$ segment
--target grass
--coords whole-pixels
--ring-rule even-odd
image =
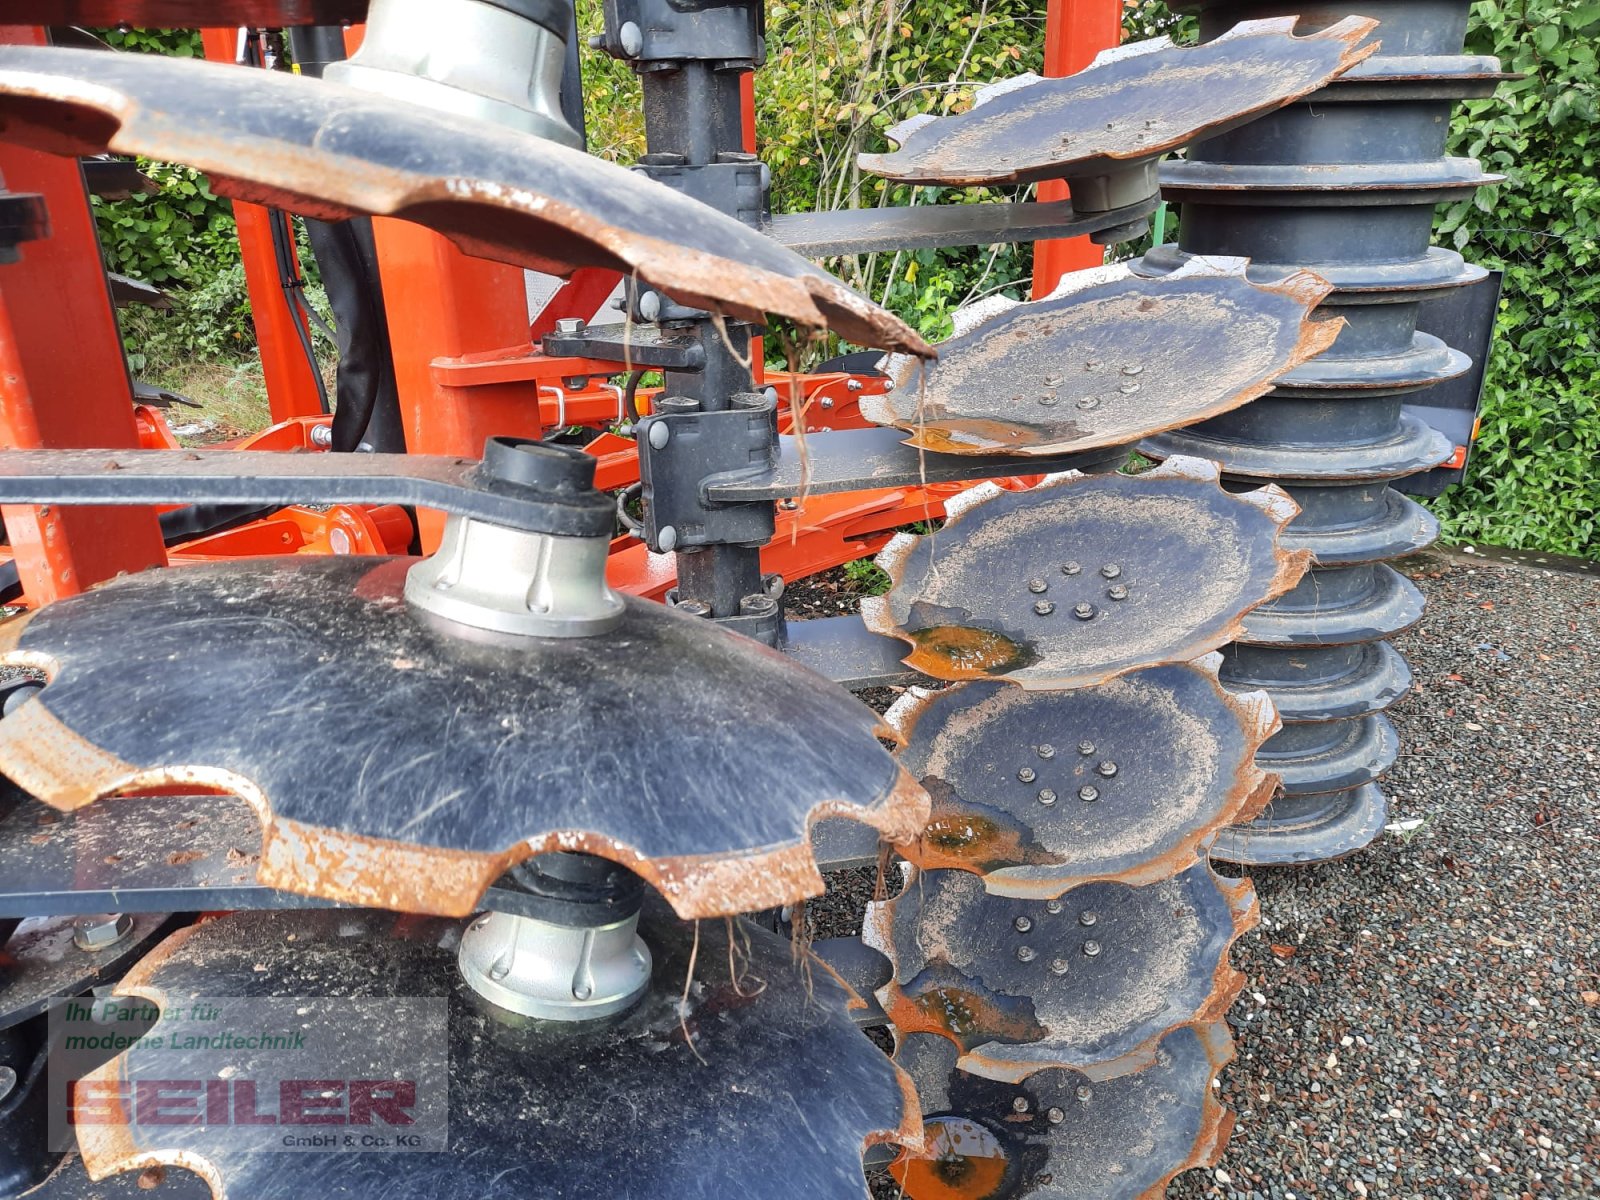
[[[259,359],[254,356],[236,363],[196,362],[170,365],[143,373],[144,380],[195,401],[200,407],[174,405],[164,410],[168,421],[184,447],[205,446],[258,432],[272,424],[268,395]],[[325,385],[331,397],[335,388],[335,366],[330,362],[323,367]]]

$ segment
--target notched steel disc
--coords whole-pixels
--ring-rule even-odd
[[[987,1078],[1015,1082],[1047,1067],[1078,1070],[1094,1079],[1108,1079],[1143,1069],[1154,1060],[1159,1041],[1177,1027],[1221,1020],[1245,981],[1228,963],[1229,947],[1259,919],[1255,893],[1249,880],[1224,880],[1203,863],[1169,880],[1140,887],[1114,883],[1090,883],[1055,901],[1026,900],[989,895],[978,877],[962,871],[917,871],[897,898],[870,905],[862,938],[891,958],[893,979],[876,994],[899,1033],[939,1033],[960,1048],[961,1069]]]
[[[62,998],[78,995],[116,978],[164,935],[176,927],[180,920],[168,913],[148,913],[129,917],[131,927],[125,937],[102,949],[86,951],[74,944],[74,916],[35,917],[22,921],[0,945],[0,1030],[43,1013]]]
[[[880,720],[847,692],[765,646],[655,604],[629,598],[622,626],[601,638],[510,638],[429,624],[401,600],[408,559],[288,558],[149,571],[55,603],[2,630],[0,662],[40,667],[51,683],[0,721],[0,771],[53,807],[70,810],[110,794],[185,783],[239,795],[254,806],[265,829],[258,878],[266,886],[356,904],[443,915],[465,915],[499,873],[534,852],[580,849],[622,862],[649,881],[686,918],[752,911],[823,892],[806,831],[814,818],[840,815],[874,826],[892,841],[910,840],[927,822],[927,798],[879,742]]]
[[[919,1033],[902,1038],[894,1058],[915,1082],[924,1113],[925,1143],[922,1152],[906,1152],[889,1168],[909,1200],[994,1200],[1015,1197],[1031,1200],[1128,1200],[1163,1197],[1167,1183],[1185,1169],[1215,1165],[1231,1132],[1234,1117],[1216,1098],[1212,1083],[1236,1051],[1224,1022],[1178,1028],[1161,1041],[1153,1064],[1138,1073],[1099,1083],[1070,1070],[1042,1070],[1015,1084],[986,1080],[958,1069],[956,1048],[944,1038]]]
[[[371,1003],[442,997],[446,1012],[413,1053],[403,1047],[406,1029],[354,1028],[342,1037],[325,1026],[330,1000],[314,1001],[304,1045],[336,1047],[340,1081],[399,1078],[414,1083],[414,1113],[436,1112],[443,1100],[449,1149],[419,1153],[338,1148],[290,1153],[261,1150],[231,1124],[80,1123],[79,1148],[93,1177],[163,1165],[194,1169],[232,1200],[299,1200],[311,1196],[383,1197],[392,1200],[509,1196],[585,1200],[754,1194],[775,1200],[866,1197],[861,1151],[873,1142],[918,1143],[920,1123],[909,1081],[854,1025],[846,1010],[855,997],[824,970],[792,961],[790,943],[762,929],[716,921],[685,925],[651,902],[639,927],[655,962],[651,986],[637,1006],[613,1020],[552,1026],[500,1011],[471,993],[457,976],[458,923],[351,911],[232,914],[172,937],[130,973],[118,991],[157,1004],[163,1012],[148,1038],[87,1077],[114,1116],[133,1106],[110,1097],[137,1092],[140,1080],[253,1080],[270,1075],[273,1050],[190,1049],[182,1043],[200,1027],[185,1019],[200,998],[230,997],[233,1004],[337,996],[370,1021]],[[326,1124],[294,1132],[392,1133],[376,1116],[366,1127]],[[260,1112],[277,1109],[278,1087],[264,1082],[252,1100]],[[436,1136],[437,1126],[418,1119],[417,1132]]]
[[[1278,544],[1281,532],[1299,508],[1276,486],[1232,494],[1219,487],[1217,466],[1199,459],[1175,458],[1142,475],[1055,476],[1032,490],[1008,492],[986,483],[946,502],[946,527],[931,536],[898,535],[876,559],[894,583],[888,595],[864,599],[860,611],[869,629],[912,644],[906,664],[937,679],[1005,679],[1031,689],[1082,687],[1143,666],[1191,660],[1237,637],[1246,612],[1293,587],[1310,564],[1309,551],[1287,551]]]
[[[1356,45],[1379,24],[1373,19],[1351,16],[1306,37],[1292,36],[1297,17],[1282,17],[1242,22],[1221,37],[1194,47],[1179,47],[1163,37],[1102,52],[1086,69],[1065,78],[1012,80],[997,86],[967,113],[903,125],[889,132],[901,145],[891,153],[858,155],[861,169],[900,182],[941,185],[1027,183],[1052,178],[1085,176],[1155,158],[1168,151],[1227,130],[1309,94],[1375,52],[1378,42]]]
[[[934,806],[927,831],[900,852],[922,868],[955,868],[979,874],[991,894],[1047,899],[1094,880],[1146,885],[1189,868],[1221,829],[1255,817],[1272,796],[1278,780],[1255,765],[1254,754],[1280,726],[1267,692],[1230,693],[1217,681],[1220,653],[1191,662],[1136,671],[1094,687],[1068,691],[1029,691],[996,682],[972,682],[937,692],[909,691],[887,714],[906,740],[900,760],[930,794]]]
[[[1133,443],[1143,437],[1230,411],[1270,390],[1273,380],[1330,347],[1343,324],[1340,320],[1312,321],[1309,314],[1330,287],[1308,271],[1262,287],[1246,280],[1244,258],[1215,258],[1185,263],[1185,269],[1159,280],[1141,278],[1121,264],[1069,274],[1051,297],[1026,304],[997,298],[958,315],[957,336],[939,345],[937,364],[898,354],[887,365],[896,387],[887,394],[861,397],[860,408],[867,420],[908,431],[907,444],[951,454],[1055,455]]]
[[[926,353],[926,343],[904,323],[767,237],[712,208],[638,174],[530,135],[309,77],[149,55],[0,46],[0,137],[60,154],[128,153],[189,165],[211,174],[218,193],[329,220],[380,214],[426,225],[470,254],[561,275],[586,265],[638,276],[683,302],[758,322],[770,311],[812,328],[826,326],[858,344]]]

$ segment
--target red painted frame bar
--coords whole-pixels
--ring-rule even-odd
[[[82,171],[77,160],[45,154],[0,142],[0,178],[13,192],[42,194],[50,224],[49,237],[22,245],[20,261],[0,266],[0,443],[15,448],[134,448],[140,444],[128,374]],[[147,508],[85,508],[4,506],[3,515],[26,598],[36,606],[73,594],[119,573],[166,563],[155,512]],[[42,28],[0,25],[0,44],[45,45]]]
[[[315,375],[303,349],[295,324],[308,329],[304,319],[292,309],[280,281],[272,237],[272,223],[285,218],[262,206],[233,200],[234,213],[271,416],[274,422],[322,414],[322,402]],[[205,28],[201,32],[207,60],[232,64],[236,62],[238,30],[227,28]]]
[[[1122,0],[1048,0],[1044,55],[1044,76],[1054,78],[1069,75],[1085,68],[1100,51],[1120,45]],[[1032,293],[1035,299],[1051,292],[1067,272],[1102,265],[1105,250],[1084,237],[1036,242]],[[1068,198],[1068,187],[1063,181],[1047,181],[1037,186],[1038,201],[1054,201]]]

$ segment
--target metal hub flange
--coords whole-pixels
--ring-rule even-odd
[[[989,893],[1049,900],[1090,881],[1150,884],[1188,869],[1219,829],[1253,817],[1271,797],[1278,780],[1252,764],[1256,750],[1279,726],[1265,692],[1231,694],[1217,681],[1220,654],[1190,662],[1133,672],[1095,687],[1068,691],[1029,691],[995,682],[968,683],[935,693],[912,688],[887,714],[906,740],[900,759],[934,799],[929,827],[900,852],[922,868],[953,868],[980,874]]]
[[[907,444],[944,453],[1042,455],[1068,453],[1128,444],[1143,437],[1235,408],[1268,391],[1272,381],[1322,352],[1335,340],[1338,324],[1311,320],[1310,312],[1330,289],[1306,271],[1260,287],[1246,280],[1244,259],[1194,259],[1159,280],[1140,279],[1124,264],[1068,274],[1051,296],[1026,304],[995,296],[955,314],[956,337],[940,345],[937,364],[904,355],[893,356],[885,366],[896,386],[886,394],[861,398],[861,412],[868,420],[908,431]],[[1223,341],[1235,350],[1222,358],[1207,357],[1207,349]]]
[[[1246,612],[1293,587],[1309,564],[1309,553],[1283,551],[1277,537],[1296,510],[1273,486],[1237,495],[1221,489],[1215,464],[1177,457],[1140,476],[1055,476],[1032,490],[1011,492],[986,483],[946,502],[946,527],[932,536],[898,535],[877,558],[895,585],[886,596],[865,599],[860,607],[867,627],[913,645],[905,663],[938,679],[1001,678],[1034,690],[1095,684],[1142,666],[1190,660],[1237,636]]]
[[[1232,941],[1255,925],[1260,915],[1249,880],[1226,880],[1202,863],[1171,879],[1141,887],[1112,883],[1084,884],[1056,901],[1027,900],[989,895],[980,878],[963,871],[939,870],[912,874],[898,898],[869,906],[863,939],[886,954],[893,965],[892,980],[877,995],[900,1034],[939,1033],[960,1047],[959,1067],[984,1078],[1016,1082],[1044,1068],[1071,1068],[1093,1079],[1111,1079],[1149,1067],[1161,1039],[1177,1027],[1216,1021],[1228,1010],[1245,980],[1227,961]]]
[[[0,770],[46,803],[68,810],[120,791],[177,783],[214,787],[247,799],[264,824],[260,882],[297,893],[408,911],[464,916],[505,869],[539,851],[580,849],[623,863],[663,893],[684,917],[722,915],[788,903],[824,890],[806,835],[810,820],[826,815],[862,820],[895,842],[914,838],[927,823],[927,797],[878,742],[879,718],[846,692],[764,646],[656,604],[629,598],[617,629],[598,638],[511,637],[434,622],[403,603],[408,559],[294,558],[176,568],[125,577],[7,624],[0,661],[43,669],[51,682],[0,721]]]
[[[1004,1196],[1026,1196],[1040,1200],[1132,1200],[1163,1195],[1167,1184],[1181,1171],[1216,1164],[1235,1119],[1217,1100],[1213,1083],[1236,1052],[1223,1022],[1176,1029],[1161,1041],[1153,1063],[1142,1072],[1100,1082],[1069,1070],[1042,1070],[1017,1083],[993,1082],[958,1069],[956,1046],[940,1036],[917,1034],[901,1037],[894,1059],[914,1080],[924,1113],[925,1148],[903,1154],[889,1169],[910,1200],[988,1200]]]
[[[328,64],[323,77],[331,81],[502,126],[582,150],[583,138],[563,117],[560,90],[571,11],[563,4],[482,3],[469,0],[372,0],[360,49],[348,61]]]
[[[171,1032],[165,1015],[203,997],[234,997],[234,1004],[330,995],[369,1006],[425,996],[444,1007],[444,1046],[423,1045],[409,1058],[380,1026],[365,1044],[319,1022],[305,1038],[335,1038],[345,1078],[389,1080],[397,1066],[415,1066],[417,1111],[447,1103],[448,1149],[424,1154],[354,1151],[291,1153],[254,1149],[237,1125],[109,1124],[79,1127],[80,1148],[91,1175],[100,1176],[164,1165],[173,1175],[193,1170],[234,1200],[300,1200],[309,1195],[380,1195],[393,1200],[435,1200],[448,1177],[451,1195],[571,1197],[575,1192],[616,1198],[747,1194],[804,1200],[866,1197],[860,1156],[867,1143],[917,1141],[920,1125],[910,1081],[859,1032],[847,1012],[855,997],[808,956],[796,965],[789,942],[755,927],[703,921],[697,929],[648,902],[640,929],[658,963],[652,988],[628,1013],[598,1025],[549,1026],[496,1011],[453,982],[459,923],[369,912],[242,913],[207,922],[171,938],[131,971],[120,989],[162,1008],[155,1034]],[[257,1051],[184,1050],[141,1043],[90,1075],[99,1095],[134,1092],[140,1079],[254,1079],[265,1072]],[[738,1137],[683,1137],[683,1130],[738,1130]],[[390,1133],[376,1118],[362,1133]]]
[[[514,868],[503,882],[523,911],[491,911],[475,919],[462,934],[457,964],[463,979],[478,994],[513,1013],[555,1021],[591,1021],[610,1017],[631,1007],[650,985],[651,951],[637,932],[644,893],[641,881],[625,868],[592,855],[559,853],[541,855]]]

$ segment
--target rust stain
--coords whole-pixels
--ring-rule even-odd
[[[1008,996],[992,992],[942,959],[935,959],[905,985],[892,981],[877,993],[891,1022],[900,1034],[931,1033],[946,1037],[966,1052],[979,1045],[1032,1043],[1047,1039],[1048,1031],[1038,1022],[1030,996]]]
[[[1039,435],[1023,425],[999,420],[976,417],[896,421],[893,425],[911,433],[904,444],[936,452],[969,455],[1015,452],[1021,453],[1040,452],[1030,445]]]
[[[29,699],[0,722],[0,770],[21,788],[59,810],[74,811],[141,774],[136,767],[98,748],[66,726],[48,710],[42,694]]]
[[[1003,634],[987,629],[953,625],[943,625],[909,632],[898,628],[883,630],[908,641],[915,649],[903,660],[905,664],[935,678],[955,681],[988,678],[1029,665],[1035,657],[1028,648]]]
[[[922,836],[903,850],[904,857],[920,868],[955,868],[982,874],[1011,865],[1053,865],[1061,860],[1033,842],[1033,832],[1022,822],[994,808],[964,800],[948,782],[931,776],[922,782],[932,801],[930,817]]]
[[[977,1122],[958,1116],[946,1116],[926,1120],[926,1147],[921,1154],[902,1154],[888,1169],[910,1200],[993,1200],[1000,1195],[1009,1164],[1004,1148],[996,1137]]]

